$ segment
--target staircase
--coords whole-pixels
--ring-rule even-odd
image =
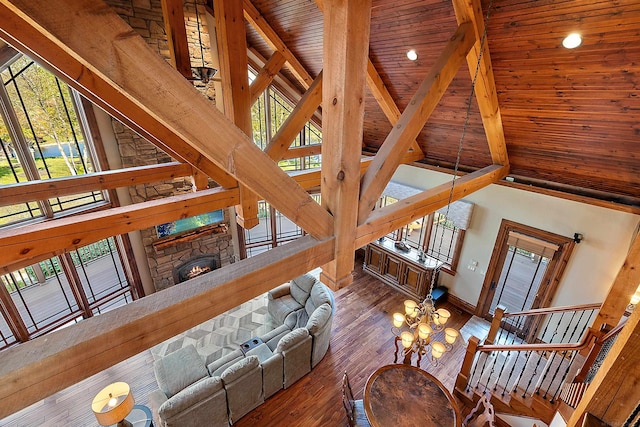
[[[530,310],[526,312],[506,313],[500,307],[496,310],[488,335],[484,340],[474,337],[470,338],[461,370],[457,378],[454,393],[471,405],[483,395],[489,393],[496,412],[531,417],[550,423],[557,409],[561,394],[568,389],[579,390],[581,386],[570,386],[580,371],[585,372],[585,363],[591,363],[590,350],[604,334],[593,331],[588,325],[592,323],[600,304]]]

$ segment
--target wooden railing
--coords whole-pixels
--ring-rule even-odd
[[[580,305],[537,309],[514,313],[507,313],[501,308],[497,308],[487,337],[482,343],[478,337],[471,337],[456,383],[456,392],[471,397],[489,392],[494,396],[493,402],[497,409],[528,415],[550,422],[555,410],[556,402],[565,381],[571,381],[586,360],[585,356],[606,334],[602,331],[594,331],[590,326],[601,304]]]

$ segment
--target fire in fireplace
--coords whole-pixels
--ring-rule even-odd
[[[200,255],[192,258],[174,269],[174,283],[180,283],[206,273],[214,270],[220,267],[220,254],[213,254],[211,255]]]

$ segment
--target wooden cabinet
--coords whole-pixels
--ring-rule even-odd
[[[395,248],[393,240],[386,239],[382,242],[377,241],[366,246],[363,270],[419,301],[424,299],[430,287],[432,276],[437,274],[437,270],[443,263],[435,259],[428,257],[423,261],[418,260],[418,252],[413,249],[406,253]],[[437,280],[437,276],[433,279]]]

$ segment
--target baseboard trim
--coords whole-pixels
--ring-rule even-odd
[[[447,301],[449,302],[456,307],[465,312],[469,314],[474,315],[476,308],[475,306],[449,293],[447,296]]]

